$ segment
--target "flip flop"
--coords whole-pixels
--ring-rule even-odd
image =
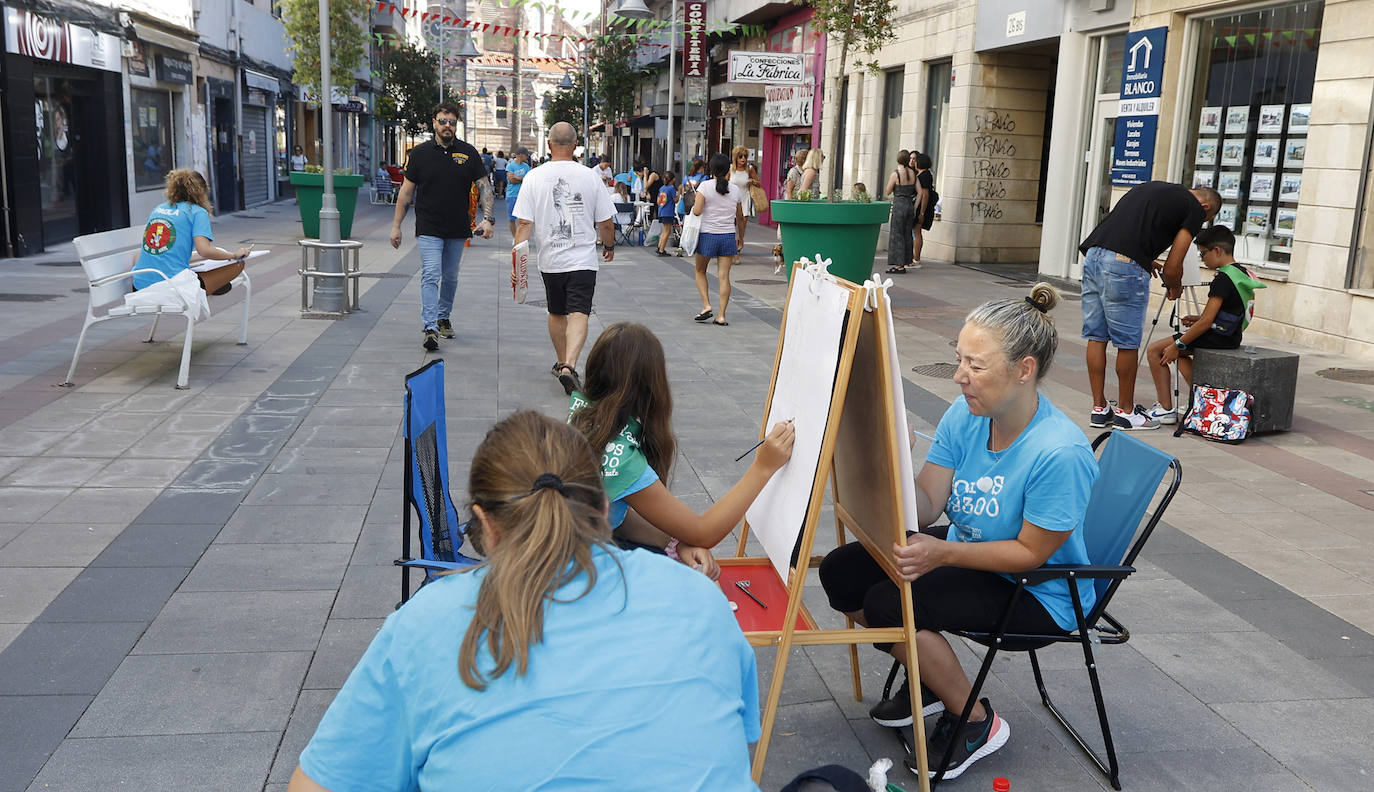
[[[897,267],[893,266],[887,268],[886,272],[890,274],[903,274],[907,271],[905,267]]]
[[[699,322],[703,322],[709,319],[713,316],[713,310],[708,309],[694,316],[694,321]]]
[[[729,326],[729,322],[721,320],[717,320],[712,322],[713,325],[724,327]]]

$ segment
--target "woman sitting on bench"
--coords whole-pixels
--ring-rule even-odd
[[[190,260],[193,252],[207,260],[231,262],[223,266],[196,273],[202,287],[208,294],[221,295],[231,290],[231,281],[241,273],[250,248],[241,248],[231,253],[211,244],[213,239],[210,227],[211,207],[206,180],[197,172],[190,169],[178,169],[169,172],[165,179],[165,201],[153,209],[145,227],[142,250],[132,269],[155,269],[169,279],[190,267]],[[132,277],[135,290],[146,288],[163,280],[154,272],[139,272]]]

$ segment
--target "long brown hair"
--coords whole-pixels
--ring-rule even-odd
[[[589,354],[582,394],[593,403],[572,415],[570,423],[589,440],[593,449],[602,449],[621,431],[630,418],[636,418],[642,426],[641,449],[649,465],[663,482],[667,482],[675,454],[676,442],[671,428],[672,400],[662,344],[645,325],[629,322],[611,324],[603,331]]]
[[[213,209],[209,196],[208,184],[200,173],[192,169],[176,169],[169,172],[165,178],[165,197],[168,203],[173,204],[185,202],[197,204],[213,214]]]
[[[486,526],[474,518],[469,533],[478,549],[487,552],[488,567],[479,589],[473,617],[460,646],[459,675],[467,687],[483,691],[488,681],[504,674],[513,663],[519,676],[527,671],[531,646],[542,641],[544,610],[558,589],[585,572],[588,586],[578,597],[590,592],[598,580],[592,552],[595,545],[611,546],[610,529],[604,514],[605,500],[598,461],[586,439],[574,429],[535,411],[518,411],[495,425],[487,434],[473,457],[469,479],[471,501],[499,528],[500,538],[492,548],[485,539]],[[484,644],[494,662],[489,673],[478,669],[478,651]]]

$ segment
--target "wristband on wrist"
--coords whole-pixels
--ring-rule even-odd
[[[674,538],[668,544],[665,548],[665,554],[670,558],[674,560],[680,560],[678,549],[680,544],[678,539]]]
[[[1189,345],[1180,338],[1174,340],[1176,347],[1179,351],[1186,351]]]

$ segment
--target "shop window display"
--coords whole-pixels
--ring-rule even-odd
[[[1237,258],[1246,263],[1284,270],[1289,265],[1300,190],[1323,9],[1322,2],[1300,2],[1211,18],[1202,23],[1191,123],[1191,162],[1185,166],[1184,180],[1193,186],[1209,186],[1217,189],[1224,202],[1214,222],[1231,228],[1238,236]]]
[[[133,135],[135,187],[139,190],[163,189],[165,174],[173,168],[171,98],[169,92],[138,89],[130,89],[130,102],[133,124]]]

